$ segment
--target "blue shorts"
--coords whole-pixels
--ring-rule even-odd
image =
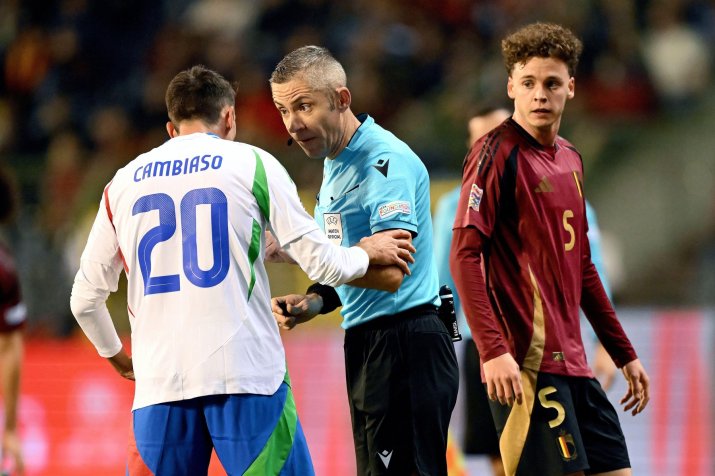
[[[249,394],[215,395],[153,405],[133,411],[132,438],[130,444],[126,474],[131,476],[160,475],[206,475],[213,448],[228,475],[314,475],[314,470],[304,434],[298,419],[292,391],[284,381],[274,395],[269,396]]]

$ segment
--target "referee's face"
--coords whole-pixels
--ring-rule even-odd
[[[301,78],[297,78],[281,84],[271,83],[273,101],[281,116],[285,127],[293,140],[301,147],[308,157],[319,159],[327,157],[333,158],[342,146],[341,108],[336,108],[327,91],[317,91]]]
[[[514,120],[541,143],[545,145],[552,145],[558,132],[560,122],[567,100],[574,96],[574,78],[570,76],[565,62],[555,58],[547,58],[535,57],[530,59],[525,63],[515,65],[508,80],[507,89],[509,97],[514,100],[515,111],[513,116]]]

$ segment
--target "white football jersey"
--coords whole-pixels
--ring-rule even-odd
[[[280,163],[267,152],[247,144],[223,140],[211,134],[198,133],[171,139],[159,147],[141,155],[118,171],[104,192],[100,208],[83,253],[72,296],[72,309],[83,329],[103,357],[113,356],[122,348],[104,304],[109,291],[115,291],[122,267],[128,279],[128,310],[132,333],[132,353],[136,384],[134,409],[157,403],[192,398],[203,395],[241,393],[274,394],[286,372],[284,349],[271,311],[269,282],[264,265],[265,230],[269,228],[282,245],[319,230],[315,222],[306,212],[298,198],[295,186]],[[363,275],[367,266],[366,254],[363,262],[337,280],[343,281]],[[363,259],[359,255],[343,255],[341,266]],[[329,244],[325,238],[325,247],[349,251]]]

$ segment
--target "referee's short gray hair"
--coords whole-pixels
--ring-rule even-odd
[[[282,84],[297,78],[305,80],[312,89],[318,91],[326,91],[331,101],[336,95],[335,90],[340,87],[345,87],[347,83],[346,73],[343,67],[332,55],[327,48],[309,45],[297,49],[287,54],[277,65],[271,75],[269,82],[273,84]]]

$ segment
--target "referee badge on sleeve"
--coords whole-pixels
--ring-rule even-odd
[[[477,184],[472,184],[471,190],[469,196],[469,202],[468,207],[478,212],[480,204],[483,194],[483,190],[476,185]]]
[[[341,245],[343,238],[343,229],[341,217],[341,213],[324,213],[324,227],[325,233],[330,241],[336,244]]]

